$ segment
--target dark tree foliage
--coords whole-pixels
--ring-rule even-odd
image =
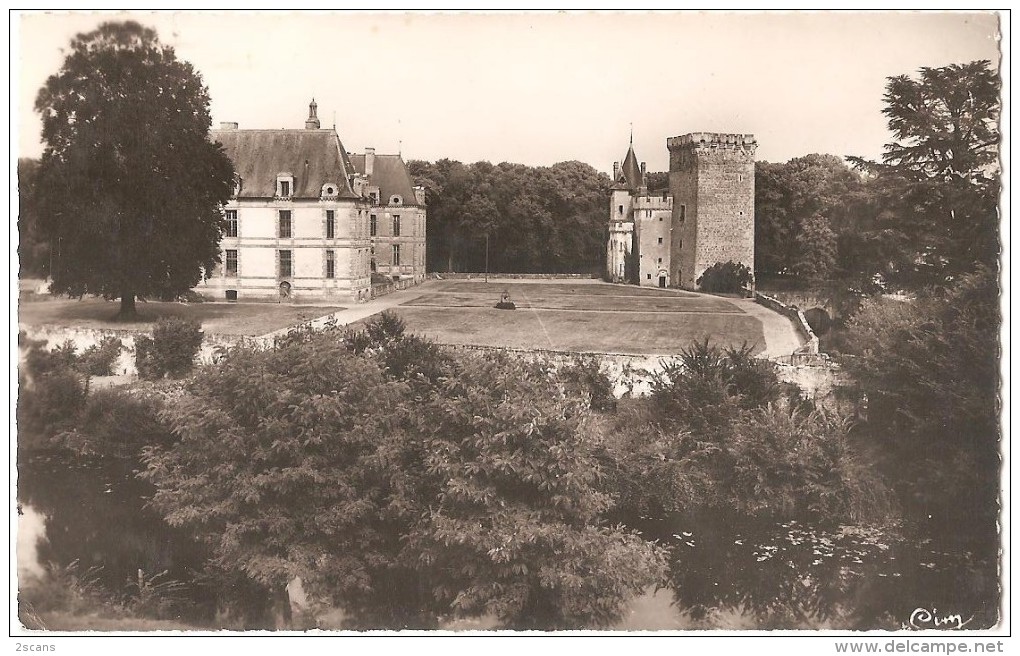
[[[135,296],[173,297],[193,287],[219,259],[218,245],[225,226],[220,207],[232,194],[233,166],[221,148],[207,140],[210,126],[209,95],[198,73],[187,63],[177,59],[172,48],[161,45],[154,31],[133,22],[105,23],[92,32],[75,36],[61,70],[47,80],[35,103],[42,117],[45,148],[39,167],[33,203],[38,207],[41,229],[54,249],[53,291],[78,296],[88,293],[121,300],[121,315],[133,315]]]
[[[17,221],[19,238],[18,253],[20,268],[19,277],[36,276],[44,277],[48,275],[50,262],[50,246],[48,237],[41,226],[35,193],[39,170],[39,160],[19,157],[17,166],[18,182],[19,212]]]
[[[999,302],[997,277],[991,270],[981,267],[976,273],[963,275],[953,290],[928,292],[912,303],[875,299],[866,302],[862,311],[849,323],[842,350],[853,357],[844,359],[844,365],[858,385],[867,403],[867,430],[886,446],[898,485],[913,505],[921,504],[920,514],[992,523],[997,511],[999,455]]]
[[[724,262],[717,262],[706,269],[697,280],[698,289],[706,292],[729,293],[738,293],[749,284],[751,277],[751,271],[746,265],[730,261]]]
[[[738,518],[797,519],[807,517],[853,521],[880,516],[888,507],[884,485],[873,472],[859,445],[853,443],[845,417],[817,411],[779,381],[774,364],[751,356],[750,348],[721,350],[702,341],[685,349],[679,360],[667,362],[654,381],[645,416],[620,416],[609,451],[616,467],[613,483],[626,506],[642,511],[660,509],[675,513],[723,513]]]
[[[832,275],[835,262],[836,233],[851,221],[846,203],[849,195],[856,193],[863,183],[862,177],[835,156],[812,154],[782,163],[757,162],[755,184],[755,261],[758,274],[785,274],[816,280]]]
[[[409,168],[417,183],[425,186],[429,202],[428,262],[437,271],[483,271],[485,267],[485,240],[489,237],[489,270],[493,272],[538,273],[599,273],[604,267],[606,210],[605,205],[609,179],[588,165],[574,161],[557,163],[549,167],[532,167],[519,164],[479,162],[467,165],[444,159],[436,162],[410,161]]]
[[[650,193],[664,192],[669,190],[669,172],[647,172],[645,175],[645,185]]]
[[[944,285],[960,274],[972,270],[976,264],[994,265],[999,253],[998,202],[1000,188],[999,153],[1000,77],[987,60],[920,70],[917,78],[902,75],[890,78],[886,88],[884,113],[896,140],[886,145],[882,164],[855,157],[849,158],[856,166],[878,177],[886,187],[895,186],[898,192],[884,203],[889,220],[882,223],[900,233],[905,252],[895,272],[914,287],[935,284]]]
[[[582,399],[565,396],[566,386],[547,365],[451,352],[402,332],[389,320],[361,335],[302,332],[264,352],[240,348],[190,382],[184,397],[165,412],[180,442],[148,451],[148,476],[159,488],[152,502],[172,525],[193,529],[214,549],[216,568],[241,573],[263,587],[279,590],[297,576],[314,596],[343,606],[352,628],[434,628],[439,616],[493,614],[507,627],[542,629],[604,627],[618,619],[628,597],[659,581],[665,569],[660,549],[636,535],[603,522],[613,500],[600,490],[599,448],[588,429],[593,417]]]

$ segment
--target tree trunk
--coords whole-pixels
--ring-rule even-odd
[[[121,302],[120,309],[116,317],[119,320],[132,320],[138,317],[135,304],[135,294],[132,292],[123,292],[121,296]]]

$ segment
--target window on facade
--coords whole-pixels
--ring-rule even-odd
[[[377,216],[374,214],[370,214],[370,236],[377,236]]]
[[[392,265],[400,265],[400,245],[392,245]]]
[[[229,249],[225,251],[225,272],[227,277],[236,277],[238,272],[238,251],[234,249]]]
[[[680,206],[680,212],[679,217],[680,221],[684,221],[686,217],[686,205],[682,204]]]
[[[334,250],[325,250],[325,277],[331,279],[335,277],[335,254]]]
[[[678,239],[678,248],[682,248],[683,247],[683,243],[681,238],[679,241]]]
[[[238,237],[238,225],[237,210],[226,210],[225,214],[227,223],[226,237]]]
[[[292,238],[292,216],[290,210],[279,210],[279,238]]]
[[[288,250],[279,250],[279,266],[278,277],[283,278],[290,278],[293,274],[292,251]]]
[[[619,205],[618,208],[618,212],[621,216],[622,215],[624,211],[624,207],[623,205]]]
[[[393,236],[400,236],[400,215],[393,215]]]
[[[289,180],[280,180],[280,196],[285,198],[291,196],[291,188]]]
[[[646,275],[648,280],[650,280],[652,277],[653,276],[649,273],[647,274]]]
[[[661,264],[662,263],[662,259],[661,257],[657,259],[657,264]]]
[[[663,217],[660,216],[659,219],[660,223],[661,222],[663,221]]]
[[[663,244],[663,239],[664,238],[660,237],[658,239],[658,244]]]
[[[331,239],[335,237],[335,210],[326,210],[326,238]]]

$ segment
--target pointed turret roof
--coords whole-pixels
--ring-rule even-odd
[[[618,176],[617,181],[623,183],[625,187],[631,190],[635,190],[644,185],[643,175],[632,145],[631,144],[625,157]]]

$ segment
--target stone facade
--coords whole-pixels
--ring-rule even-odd
[[[368,300],[371,296],[373,256],[384,250],[386,277],[419,282],[424,278],[426,217],[424,191],[411,186],[409,173],[399,155],[377,156],[387,160],[380,173],[365,170],[365,162],[375,156],[371,148],[365,155],[349,155],[334,129],[321,129],[313,100],[303,129],[263,130],[239,129],[237,123],[225,123],[209,137],[221,144],[233,162],[237,176],[234,194],[223,208],[229,226],[221,242],[221,263],[206,275],[195,291],[213,300],[255,300],[322,299],[346,302]],[[383,229],[381,243],[371,232],[372,215]],[[379,190],[394,191],[384,198]]]
[[[697,278],[712,264],[732,260],[754,268],[754,158],[756,143],[752,135],[693,133],[666,140],[670,155],[669,192],[650,193],[645,185],[645,164],[638,165],[632,144],[623,162],[614,164],[614,183],[610,190],[609,237],[607,244],[607,278],[612,281],[636,283],[644,286],[697,288]],[[629,272],[626,264],[631,252],[636,253],[636,271]]]
[[[718,262],[732,261],[743,264],[754,270],[754,163],[757,143],[752,135],[739,134],[694,133],[666,140],[670,156],[670,191],[673,197],[673,231],[671,247],[671,271],[679,286],[693,289],[704,270]]]

